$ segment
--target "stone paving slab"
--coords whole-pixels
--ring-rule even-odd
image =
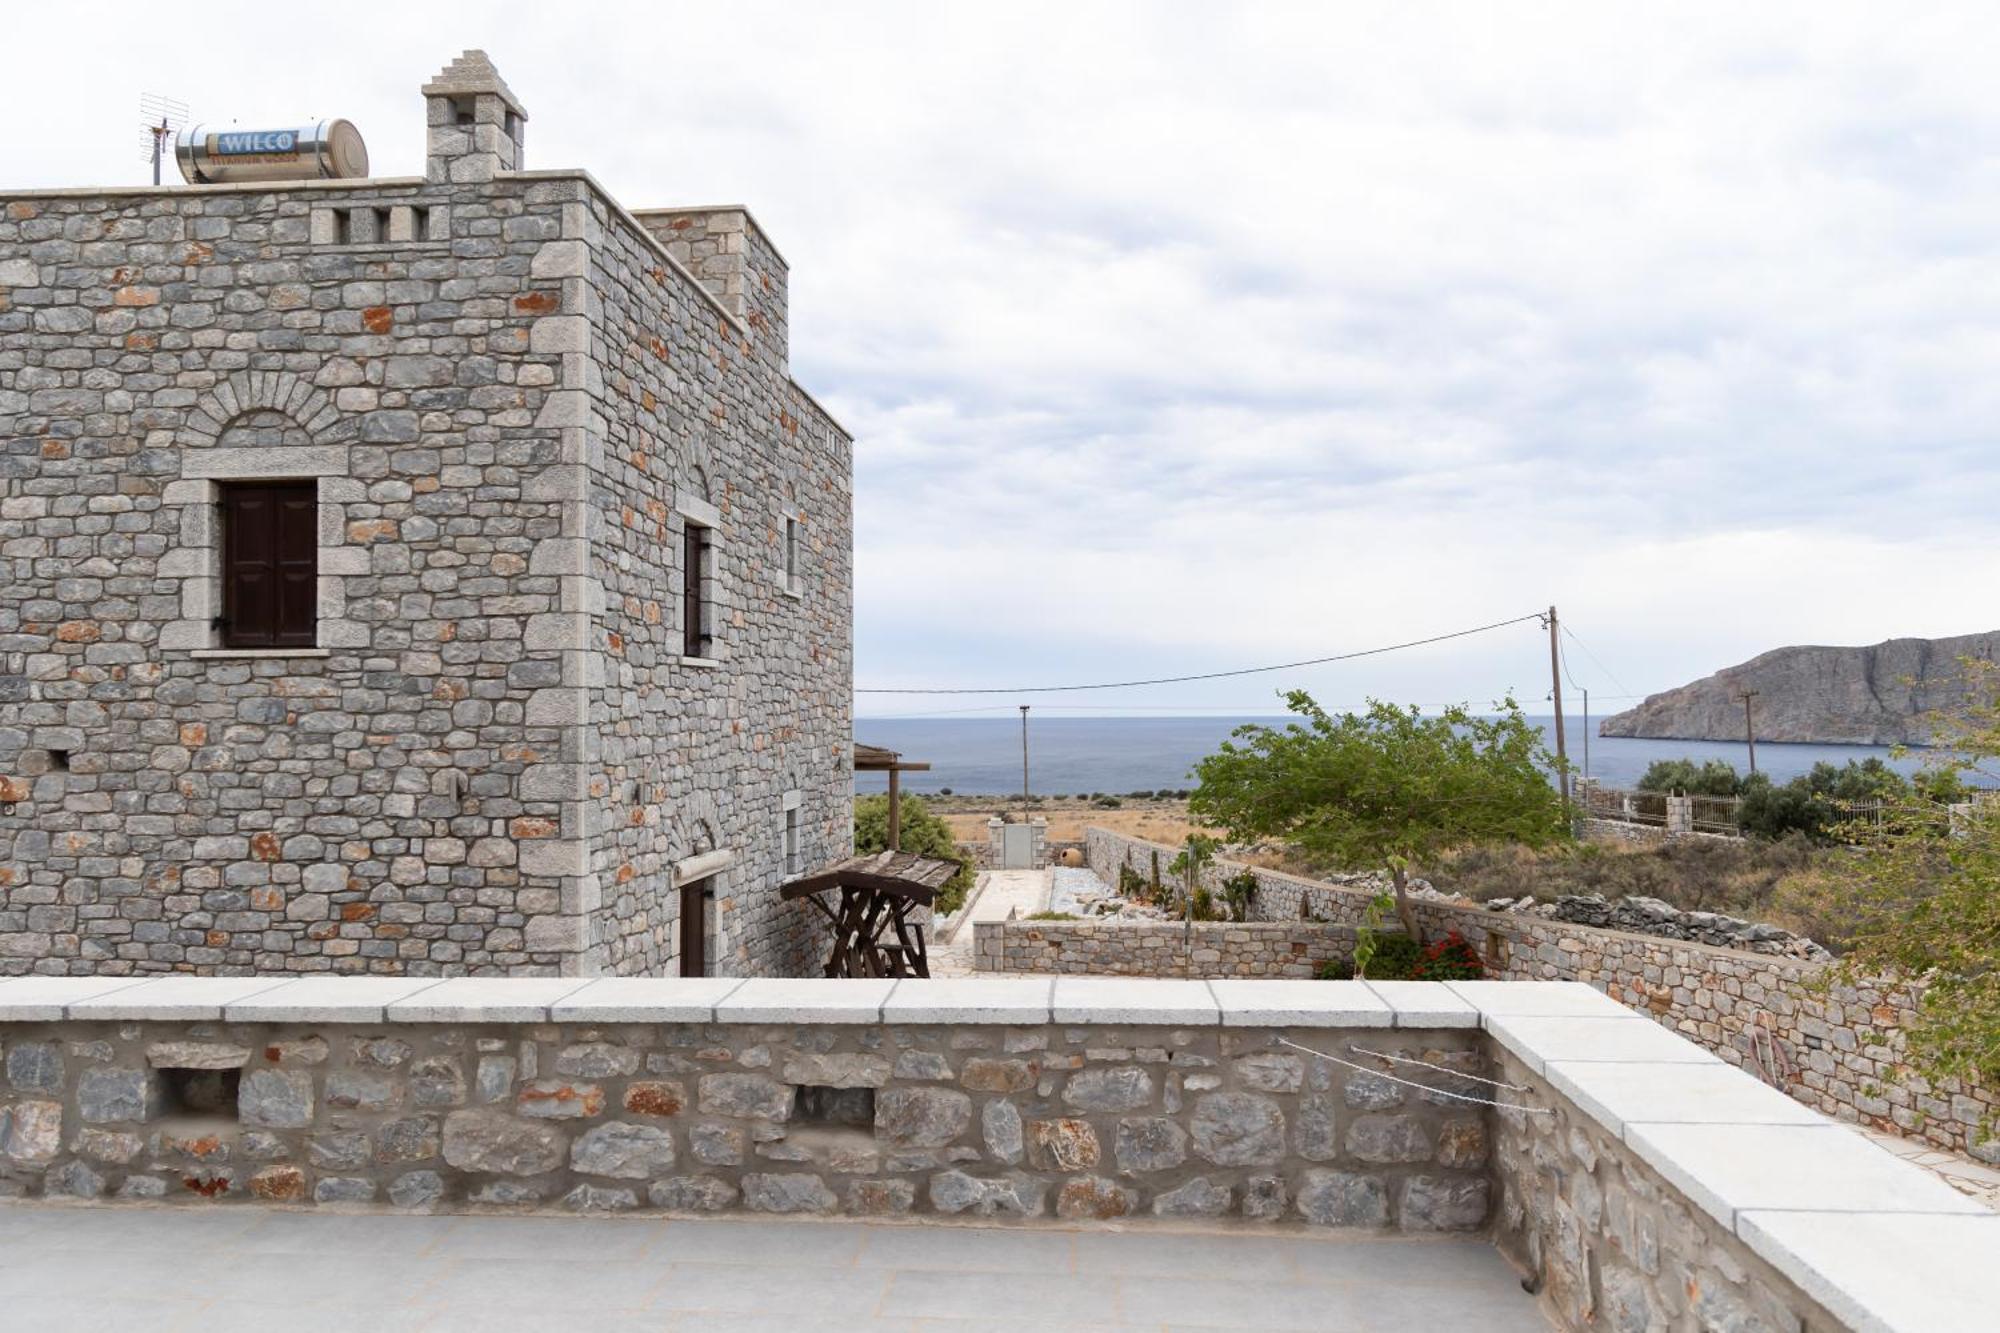
[[[143,1327],[165,1333],[332,1329],[384,1331],[571,1327],[598,1330],[884,1330],[1285,1329],[1362,1333],[1460,1328],[1525,1333],[1551,1328],[1513,1271],[1483,1239],[1311,1235],[1294,1229],[1011,1227],[514,1215],[381,1216],[290,1213],[245,1205],[214,1214],[190,1208],[66,1208],[59,1205],[0,1205],[0,1275],[8,1326],[61,1331]]]

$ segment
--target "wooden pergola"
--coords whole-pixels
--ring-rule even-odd
[[[854,771],[859,772],[886,772],[888,776],[889,811],[888,816],[888,843],[890,850],[899,850],[901,832],[900,787],[899,774],[905,771],[928,771],[931,767],[928,762],[904,761],[899,753],[871,745],[856,743],[854,747]]]
[[[929,977],[924,931],[908,917],[913,908],[931,906],[939,889],[959,870],[958,862],[895,851],[853,857],[781,886],[781,900],[803,899],[828,918],[834,929],[834,942],[824,970],[827,977]],[[818,895],[837,889],[836,904],[831,907]]]

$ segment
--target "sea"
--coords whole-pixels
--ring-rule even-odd
[[[1192,766],[1244,724],[1285,725],[1287,717],[1032,717],[1027,736],[1029,790],[1036,795],[1122,794],[1193,787]],[[929,762],[930,771],[902,774],[905,790],[967,794],[1019,793],[1022,786],[1022,728],[1017,718],[856,718],[856,740],[900,752],[907,762]],[[1632,787],[1652,762],[1663,759],[1724,760],[1745,773],[1749,759],[1744,743],[1588,737],[1587,758],[1581,718],[1566,721],[1569,757],[1578,770],[1610,787]],[[1922,765],[1921,751],[1896,759],[1887,747],[1761,742],[1756,747],[1757,769],[1783,782],[1826,760],[1836,764],[1877,756],[1907,774]],[[856,774],[858,792],[885,790],[885,774]],[[1530,718],[1553,751],[1553,715]]]

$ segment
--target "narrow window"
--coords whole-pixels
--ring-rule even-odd
[[[392,210],[388,208],[373,208],[375,233],[373,239],[378,243],[386,243],[392,239]]]
[[[712,876],[684,885],[680,888],[680,976],[713,976],[717,947],[717,913]]]
[[[219,626],[223,646],[254,648],[311,647],[316,641],[317,589],[317,482],[307,481],[226,484],[221,489],[223,598]]]
[[[801,582],[799,562],[799,519],[795,516],[786,516],[784,531],[784,586],[789,592],[797,593],[801,591]]]
[[[796,806],[785,811],[784,838],[783,850],[785,874],[789,877],[800,874],[800,838],[799,811]]]
[[[331,211],[334,222],[333,244],[346,245],[352,243],[352,211],[345,208],[336,208]]]
[[[420,206],[412,209],[412,240],[426,241],[437,239],[432,235],[431,218],[431,209]]]
[[[711,542],[709,529],[688,520],[685,525],[683,559],[684,579],[683,610],[684,656],[696,658],[707,658],[711,640],[708,630],[708,610],[705,595],[708,580],[711,576],[710,563]]]

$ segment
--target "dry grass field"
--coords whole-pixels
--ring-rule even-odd
[[[1129,835],[1169,844],[1180,844],[1191,831],[1216,832],[1190,823],[1184,800],[1126,799],[1117,809],[1099,809],[1083,798],[1064,800],[1045,798],[1032,805],[1029,813],[1047,818],[1050,841],[1081,841],[1085,828],[1093,825]],[[1007,811],[1017,816],[1021,808],[1018,800],[1010,803],[995,797],[948,797],[924,795],[926,806],[944,818],[959,841],[983,841],[987,836],[987,819]]]

